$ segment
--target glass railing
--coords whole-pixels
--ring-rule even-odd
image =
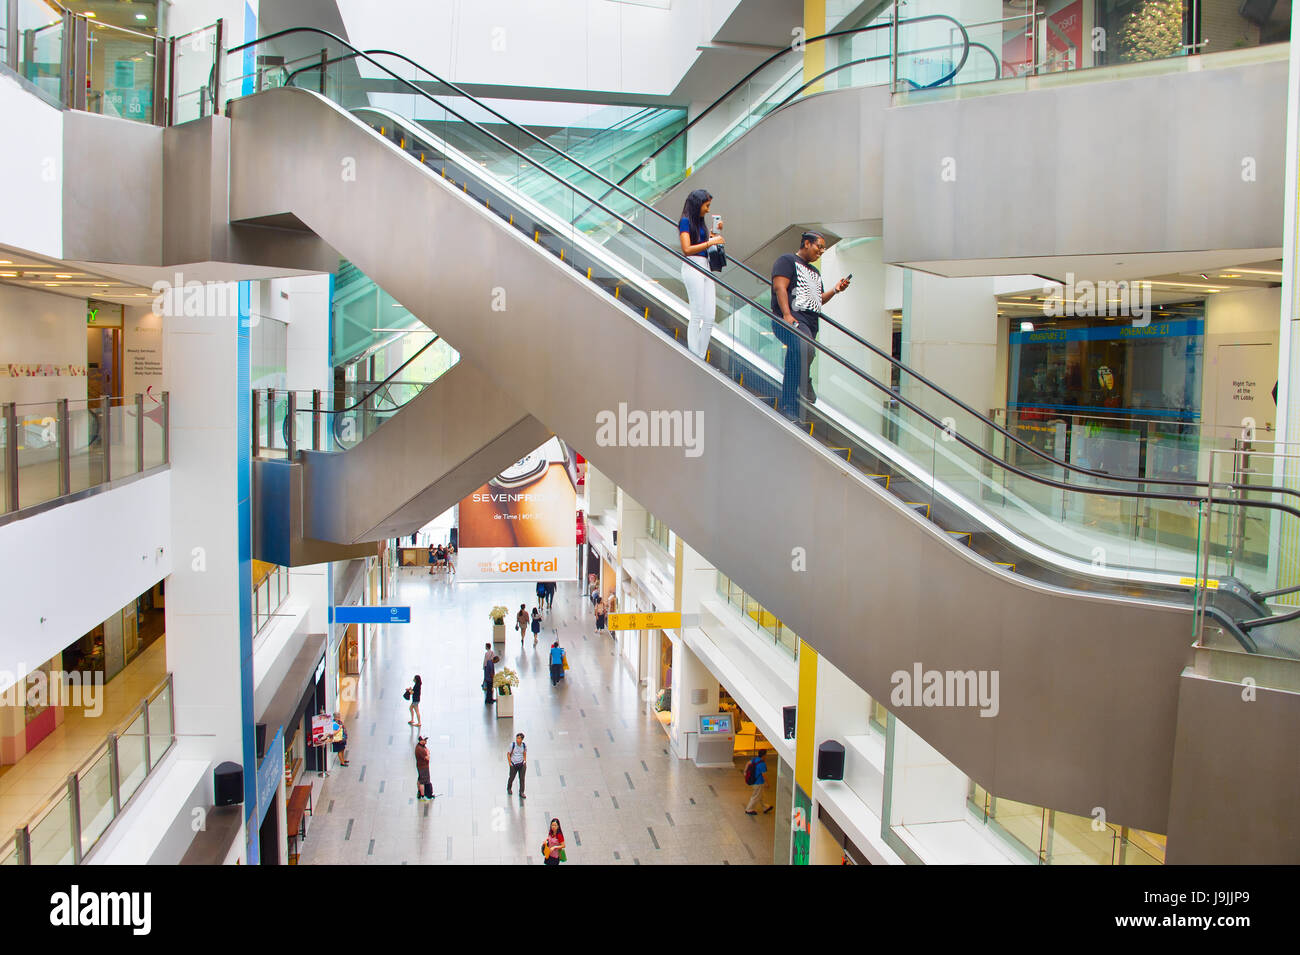
[[[170,111],[169,124],[176,125],[213,115],[218,109],[218,85],[216,71],[220,60],[221,26],[217,23],[175,38],[170,42],[170,84],[173,91],[169,107]]]
[[[169,464],[168,427],[169,394],[164,391],[158,400],[136,394],[133,400],[117,397],[32,403],[7,403],[0,407],[0,477],[4,487],[4,513],[16,512]]]
[[[413,330],[426,328],[414,315],[352,264],[345,260],[340,263],[331,298],[331,364],[338,367],[377,350]]]
[[[159,51],[162,47],[158,38],[87,18],[86,23],[88,46],[88,75],[86,85],[86,109],[90,112],[147,123],[155,123],[155,98],[164,95],[155,86],[157,77],[164,74],[157,61]]]
[[[65,35],[69,19],[59,5],[41,0],[18,0],[16,11],[16,31],[5,30],[6,42],[11,34],[15,37],[12,47],[7,47],[5,62],[57,103],[64,103],[66,98],[64,59]],[[6,5],[4,12],[7,17],[13,6]]]
[[[531,196],[518,186],[522,172],[540,167],[537,157],[550,149],[516,128],[504,138],[425,93],[430,75],[401,58],[350,53],[346,71],[339,59],[350,47],[332,37],[318,85],[343,106],[365,101],[377,76],[389,79],[388,109],[360,108],[361,117],[391,142],[626,307],[635,318],[647,321],[678,340],[686,339],[688,315],[684,276],[692,268],[714,281],[716,324],[706,355],[708,363],[763,401],[802,418],[805,432],[939,526],[981,524],[981,533],[959,535],[987,560],[1065,587],[1130,592],[1135,585],[1171,588],[1185,596],[1196,564],[1197,483],[1160,475],[1156,481],[1108,474],[1041,456],[1033,469],[1009,463],[1008,444],[1018,444],[1016,436],[901,365],[896,390],[865,372],[846,355],[891,361],[888,355],[826,318],[817,343],[773,322],[767,278],[734,265],[719,277],[681,257],[676,224],[645,206],[623,199],[634,211],[623,217],[612,205],[565,181],[559,169],[547,168],[559,188],[546,197]],[[785,356],[807,348],[813,356],[813,392],[779,401]]]
[[[1164,865],[1166,839],[1164,835],[1104,821],[1022,803],[995,796],[971,780],[968,790],[968,805],[975,817],[1025,858],[1041,864],[1072,865]]]
[[[797,658],[799,637],[769,611],[745,592],[729,578],[720,572],[716,573],[716,592],[734,608],[765,641],[769,642],[790,655],[792,659]]]
[[[289,568],[275,564],[272,569],[254,584],[253,599],[253,633],[259,633],[275,614],[289,595],[290,583]]]
[[[81,864],[176,741],[172,676],[170,672],[79,766],[58,789],[0,847],[0,865],[58,865]]]
[[[1282,509],[1263,509],[1244,506],[1248,502],[1282,503],[1286,496],[1277,489],[1300,487],[1300,446],[1277,442],[1237,440],[1234,447],[1210,450],[1210,483],[1197,502],[1196,635],[1198,644],[1222,650],[1245,651],[1294,660],[1300,659],[1300,518]],[[1241,633],[1225,635],[1222,618],[1212,611],[1223,602],[1216,592],[1225,578],[1247,582],[1251,592],[1239,598],[1245,605],[1232,614]]]
[[[335,452],[349,450],[374,433],[433,382],[442,376],[459,361],[459,355],[443,339],[435,338],[420,349],[388,378],[380,382],[354,382],[337,391],[301,391],[262,389],[253,391],[254,455],[264,457],[291,457],[299,450]]]

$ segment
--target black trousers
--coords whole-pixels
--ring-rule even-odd
[[[517,776],[519,782],[520,794],[524,795],[525,789],[526,763],[510,764],[507,786],[508,793],[512,788],[514,782]]]

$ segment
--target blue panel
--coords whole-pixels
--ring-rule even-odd
[[[260,560],[285,566],[291,566],[291,516],[293,466],[288,460],[267,460],[260,463],[260,553],[254,556]]]
[[[238,282],[236,432],[237,490],[237,511],[238,613],[240,660],[240,709],[242,721],[242,741],[245,812],[260,820],[258,801],[256,746],[254,716],[253,626],[252,622],[251,487],[250,298],[250,282]],[[259,864],[258,833],[248,833],[247,854],[249,864]]]
[[[256,47],[248,47],[243,50],[243,76],[241,88],[241,95],[251,95],[254,91],[254,80]],[[250,5],[246,2],[244,14],[244,41],[248,42],[256,38],[258,28],[256,14]]]
[[[333,608],[333,618],[335,623],[343,624],[362,623],[378,624],[401,623],[410,623],[410,606],[341,606]]]
[[[1069,341],[1095,341],[1129,339],[1142,340],[1165,337],[1200,336],[1204,334],[1204,320],[1199,318],[1162,321],[1154,321],[1145,326],[1124,325],[1117,324],[1085,328],[1057,329],[1046,329],[1029,332],[1013,332],[1010,336],[1011,344]]]
[[[279,727],[272,741],[267,744],[266,754],[257,770],[257,818],[260,825],[270,807],[284,776],[283,743],[283,727]]]

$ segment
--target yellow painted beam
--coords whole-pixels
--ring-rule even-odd
[[[804,0],[804,19],[803,24],[805,38],[821,35],[826,32],[826,0]],[[826,56],[825,41],[807,44],[804,51],[803,64],[803,82],[808,82],[826,70]],[[821,80],[805,89],[803,96],[822,91],[824,84]]]
[[[813,792],[816,755],[817,751],[815,721],[817,690],[818,653],[804,641],[800,640],[798,652],[798,682],[796,724],[796,752],[795,781],[804,792],[810,796]]]

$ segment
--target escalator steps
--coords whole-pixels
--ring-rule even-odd
[[[885,488],[888,489],[890,484],[890,476],[886,474],[867,474],[866,477],[870,480],[882,483]]]
[[[922,502],[906,502],[908,506],[920,513],[928,519],[929,516],[930,505]]]
[[[1016,564],[1009,562],[1004,562],[998,561],[994,563],[998,566],[1005,567],[1014,572],[1016,568]]]
[[[955,540],[959,542],[963,542],[966,546],[971,546],[973,536],[971,532],[947,531],[947,534]]]

